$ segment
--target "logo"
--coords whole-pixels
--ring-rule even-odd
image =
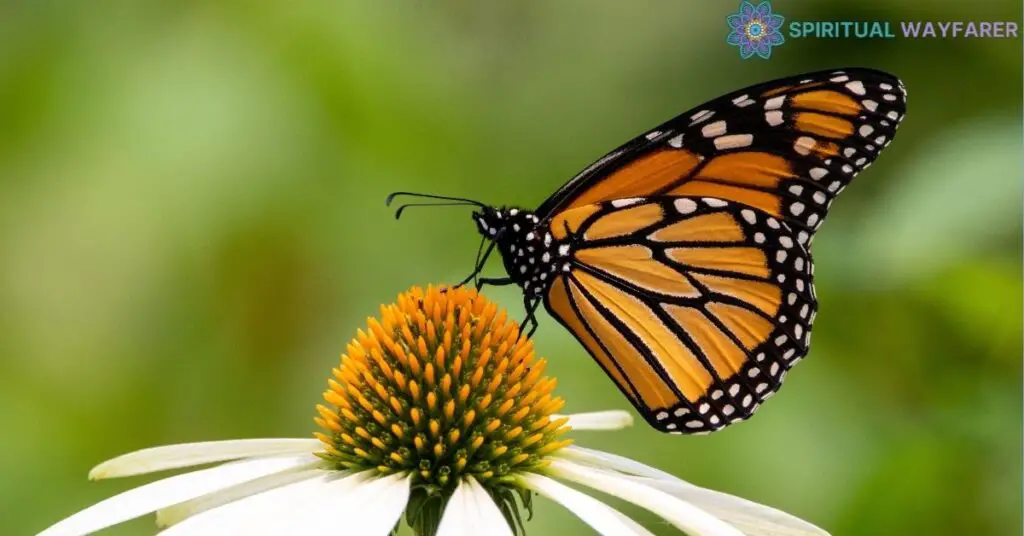
[[[745,0],[740,4],[738,12],[730,15],[725,19],[731,31],[725,40],[728,44],[739,47],[741,59],[748,59],[756,55],[764,59],[770,59],[772,47],[782,45],[785,41],[782,30],[785,19],[782,15],[773,13],[770,2],[765,0],[756,5]]]
[[[726,40],[726,44],[738,47],[741,58],[745,60],[756,56],[763,59],[770,59],[773,48],[785,43],[787,38],[797,43],[805,39],[888,39],[1015,39],[1020,39],[1020,25],[1014,21],[950,21],[904,20],[900,21],[880,20],[787,20],[781,15],[773,12],[770,0],[741,0],[738,11],[725,17],[730,30]]]

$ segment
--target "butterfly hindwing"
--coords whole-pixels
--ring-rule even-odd
[[[563,229],[572,244],[570,270],[555,278],[545,297],[546,309],[577,337],[654,428],[675,433],[707,433],[750,416],[762,401],[777,390],[787,370],[806,354],[816,307],[810,256],[786,223],[762,210],[712,197],[662,197],[613,200],[577,209],[576,225]]]
[[[471,278],[477,275],[494,247],[501,253],[507,277],[480,283],[520,285],[528,315],[523,324],[537,325],[534,312],[541,302],[576,337],[654,428],[671,433],[707,433],[744,419],[779,388],[787,370],[807,354],[816,306],[810,245],[836,196],[890,144],[906,110],[906,88],[896,76],[870,69],[852,68],[805,74],[767,82],[729,93],[680,115],[623,144],[580,172],[533,211],[515,207],[492,207],[462,198],[440,198],[478,206],[473,216],[480,233],[492,244],[482,253]]]
[[[854,68],[836,71],[824,71],[768,82],[730,93],[681,115],[624,144],[578,174],[540,206],[536,214],[543,219],[555,218],[566,211],[620,198],[670,196],[704,196],[721,198],[754,207],[786,222],[793,229],[800,244],[807,244],[824,219],[834,197],[890,143],[905,112],[906,91],[901,81],[892,75],[869,69]]]

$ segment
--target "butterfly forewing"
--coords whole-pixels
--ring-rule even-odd
[[[807,244],[822,223],[834,197],[890,143],[905,112],[906,91],[897,77],[871,69],[853,69],[813,73],[769,82],[733,92],[683,114],[624,144],[581,172],[546,201],[536,212],[543,219],[555,218],[566,211],[620,198],[667,196],[704,196],[721,198],[753,207],[784,221],[793,229],[800,244]]]
[[[658,430],[675,433],[707,433],[746,418],[781,385],[785,372],[807,353],[817,305],[812,280],[810,244],[836,196],[890,144],[905,113],[907,91],[897,77],[872,69],[852,68],[806,74],[760,84],[727,94],[678,116],[625,143],[579,173],[532,212],[514,208],[488,208],[474,215],[481,233],[494,241],[504,260],[509,281],[522,286],[530,321],[541,297],[548,311],[570,330],[644,416]]]
[[[762,210],[711,197],[657,197],[614,200],[576,209],[579,221],[565,232],[573,239],[571,270],[555,279],[545,298],[546,308],[582,343],[651,424],[660,430],[679,433],[706,433],[751,416],[757,405],[777,390],[786,371],[806,354],[815,307],[810,256],[786,223]]]

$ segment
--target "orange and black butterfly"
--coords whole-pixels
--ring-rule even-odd
[[[707,433],[752,416],[758,405],[778,390],[787,371],[807,354],[817,306],[809,247],[835,197],[888,146],[905,114],[906,91],[901,81],[890,74],[869,69],[855,68],[807,74],[760,84],[728,94],[674,118],[619,147],[579,173],[533,211],[508,207],[491,207],[468,199],[418,195],[479,207],[472,217],[489,246],[468,280],[476,278],[493,248],[501,252],[508,277],[477,280],[477,284],[516,284],[523,288],[529,323],[540,302],[582,344],[652,426],[668,433]]]

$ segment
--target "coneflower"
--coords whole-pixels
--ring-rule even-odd
[[[418,536],[526,534],[522,509],[530,513],[534,493],[564,505],[601,535],[646,535],[648,530],[601,501],[561,482],[568,481],[615,496],[650,510],[675,527],[694,536],[714,536],[826,534],[823,530],[782,512],[732,496],[693,486],[668,474],[626,458],[573,445],[566,435],[570,430],[616,430],[632,424],[629,414],[619,411],[557,415],[565,402],[553,394],[556,379],[544,376],[545,361],[534,356],[533,345],[494,303],[466,288],[413,288],[382,308],[380,317],[358,332],[333,372],[315,421],[322,429],[311,439],[252,439],[163,446],[130,453],[100,464],[89,473],[92,479],[120,477],[219,462],[229,463],[165,478],[107,499],[46,529],[39,536],[78,536],[154,512],[163,536],[244,534],[249,535],[389,535],[404,519]]]

